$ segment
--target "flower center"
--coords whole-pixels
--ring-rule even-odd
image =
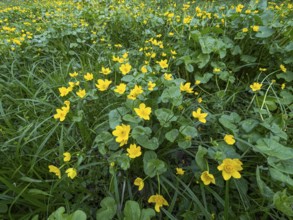
[[[234,167],[232,165],[228,164],[224,166],[224,170],[228,173],[233,173],[234,169]]]

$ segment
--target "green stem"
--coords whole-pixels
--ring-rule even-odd
[[[225,200],[224,215],[224,220],[228,220],[229,206],[229,180],[226,181],[225,196]]]

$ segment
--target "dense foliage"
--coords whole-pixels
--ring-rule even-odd
[[[124,219],[128,220],[167,219],[288,219],[293,216],[293,64],[293,4],[288,1],[275,1],[255,0],[245,3],[206,1],[130,1],[126,0],[106,1],[91,0],[77,1],[18,1],[0,2],[0,85],[0,219]]]

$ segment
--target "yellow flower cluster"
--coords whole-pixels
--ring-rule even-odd
[[[70,103],[69,101],[65,101],[64,104],[66,105],[60,108],[62,109],[56,109],[56,114],[54,116],[55,119],[59,119],[60,121],[61,122],[65,120],[66,116],[68,113],[70,109]]]
[[[60,168],[57,167],[53,165],[50,165],[48,166],[49,170],[50,173],[54,173],[60,180],[61,178],[61,172]],[[66,173],[69,178],[74,179],[77,175],[77,171],[76,169],[71,167],[71,168],[66,169],[65,173]],[[71,154],[69,152],[65,152],[64,154],[63,152],[64,159],[63,157],[64,162],[69,162],[71,159]]]

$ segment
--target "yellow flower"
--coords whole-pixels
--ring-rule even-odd
[[[180,91],[184,91],[188,93],[193,93],[193,91],[191,87],[190,88],[191,84],[192,83],[187,82],[189,83],[185,83],[184,86],[182,82],[180,85]]]
[[[221,72],[221,69],[219,68],[214,68],[213,71],[213,73],[216,73]]]
[[[70,77],[74,77],[78,76],[78,73],[76,72],[72,73],[69,73]]]
[[[77,172],[75,168],[69,168],[64,172],[67,173],[67,176],[72,179],[73,179],[77,176]]]
[[[143,90],[141,86],[134,85],[136,86],[131,90],[129,95],[126,97],[129,99],[134,100],[138,97],[137,96],[143,93]]]
[[[250,89],[251,88],[253,92],[257,91],[261,89],[262,85],[261,83],[254,82],[254,83],[250,85]]]
[[[281,63],[280,68],[285,74],[287,71],[286,67],[282,64]]]
[[[93,79],[93,74],[91,73],[87,73],[84,75],[84,79],[87,81],[89,81]]]
[[[158,62],[158,63],[162,69],[168,68],[168,63],[167,59],[163,60],[162,60]]]
[[[59,119],[61,123],[63,121],[64,121],[68,112],[69,111],[67,111],[64,109],[56,109],[56,114],[54,114],[54,119]]]
[[[147,106],[143,103],[142,102],[139,106],[139,108],[134,108],[135,111],[137,115],[141,118],[145,120],[150,120],[150,116],[151,112],[152,111],[150,107],[145,107]]]
[[[149,81],[148,84],[148,89],[149,91],[153,91],[153,90],[156,85],[156,84],[151,81]]]
[[[198,108],[197,111],[193,111],[192,114],[193,117],[198,119],[200,122],[205,123],[206,123],[206,119],[205,118],[207,117],[208,113],[201,113],[201,108]]]
[[[80,90],[75,93],[81,98],[84,98],[86,94],[86,93],[85,89],[81,90],[83,89],[78,89]]]
[[[209,185],[211,183],[215,184],[215,179],[212,173],[211,175],[208,171],[204,171],[201,175],[201,180],[203,181],[204,185]]]
[[[119,68],[119,69],[123,75],[124,75],[128,74],[131,70],[132,66],[128,63],[124,64],[122,64]]]
[[[60,96],[63,97],[67,95],[70,91],[71,90],[65,87],[61,87],[59,88],[58,89],[60,93]]]
[[[195,83],[197,85],[198,85],[202,82],[200,80],[196,80]]]
[[[102,70],[99,72],[105,75],[107,75],[111,73],[111,72],[110,68],[108,68],[102,67]]]
[[[124,94],[124,93],[126,90],[126,84],[122,83],[119,84],[119,86],[118,84],[114,90],[114,92],[121,94],[120,95]]]
[[[126,155],[130,156],[128,157],[133,159],[140,156],[141,156],[142,152],[141,153],[141,148],[140,146],[136,146],[136,144],[131,144],[129,148],[127,148],[127,150],[128,154]]]
[[[242,162],[238,159],[233,159],[227,158],[223,160],[222,164],[221,164],[216,168],[220,171],[222,171],[222,175],[224,179],[224,180],[228,180],[232,177],[237,179],[241,178],[241,174],[238,172],[244,169],[242,167]]]
[[[63,152],[64,159],[63,157],[64,162],[69,162],[71,159],[71,154],[69,152],[65,152],[64,154]]]
[[[252,28],[254,32],[258,32],[259,30],[259,26],[252,26]]]
[[[281,88],[282,90],[285,89],[286,85],[284,82],[282,85],[281,83]]]
[[[238,4],[236,8],[236,12],[241,13],[241,12],[244,7],[244,5],[240,4]]]
[[[51,172],[55,174],[60,180],[61,176],[61,173],[59,168],[53,165],[49,165],[48,168],[49,168],[49,172]]]
[[[233,135],[228,135],[227,133],[224,137],[224,140],[228,145],[232,145],[236,142]]]
[[[106,79],[104,80],[100,79],[96,81],[99,83],[95,84],[99,91],[106,91],[111,83],[113,82]]]
[[[115,137],[116,135],[116,142],[120,143],[120,147],[121,146],[126,145],[129,138],[129,134],[131,129],[130,125],[126,125],[122,124],[121,125],[117,125],[115,128],[115,129],[112,133]]]
[[[121,56],[125,59],[129,58],[128,57],[128,52],[126,52]]]
[[[243,28],[242,31],[244,33],[248,32],[248,28]]]
[[[156,194],[157,195],[153,195],[149,197],[148,202],[149,203],[155,203],[155,208],[156,212],[160,212],[160,208],[164,205],[165,206],[169,206],[168,202],[166,201],[162,195]]]
[[[164,79],[168,81],[173,79],[172,74],[169,74],[165,73],[164,75]]]
[[[183,21],[184,24],[189,24],[191,22],[192,18],[191,16],[188,16],[184,18]]]
[[[144,187],[144,183],[143,179],[142,179],[138,177],[134,180],[134,185],[135,185],[139,187],[138,190],[141,191]]]
[[[264,72],[268,70],[265,68],[259,68],[259,71]]]
[[[147,73],[147,69],[145,65],[141,67],[141,72],[143,73]]]
[[[176,174],[179,175],[184,175],[185,171],[181,168],[176,168]]]
[[[204,100],[200,97],[197,99],[198,103],[200,103]]]

